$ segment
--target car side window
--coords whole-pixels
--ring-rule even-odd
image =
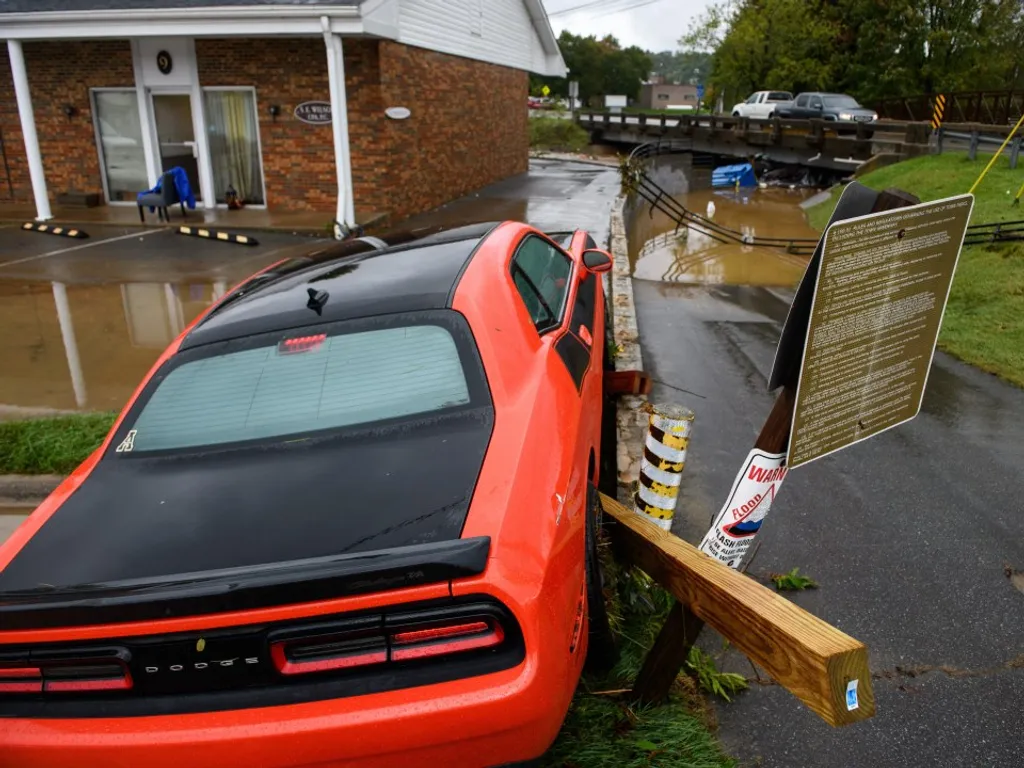
[[[818,109],[822,109],[822,101],[820,97],[812,97],[810,105],[812,108]]]
[[[543,333],[559,326],[563,316],[566,297],[569,289],[572,263],[569,257],[549,242],[534,235],[528,235],[519,246],[511,262],[511,272],[512,278],[538,332]]]
[[[799,107],[807,107],[808,98],[805,94],[798,97],[796,104]]]
[[[754,104],[758,102],[759,98],[760,95],[755,93],[751,96],[750,96],[746,102],[748,104]]]

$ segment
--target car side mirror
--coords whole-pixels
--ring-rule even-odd
[[[589,249],[584,251],[582,255],[584,266],[589,270],[596,273],[604,273],[611,270],[613,262],[610,254],[605,251],[597,249]]]

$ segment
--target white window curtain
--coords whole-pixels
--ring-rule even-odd
[[[263,204],[263,184],[254,95],[251,90],[205,90],[204,95],[206,118],[217,203],[225,202],[227,189],[232,186],[242,202],[248,204]]]

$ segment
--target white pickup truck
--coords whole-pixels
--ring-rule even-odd
[[[770,118],[774,116],[776,105],[782,102],[791,102],[794,96],[790,93],[783,91],[759,91],[754,93],[746,100],[734,106],[731,113],[735,117]]]

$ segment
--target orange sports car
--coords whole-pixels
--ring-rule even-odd
[[[586,659],[613,655],[596,554],[605,325],[601,274],[612,261],[584,231],[547,235],[524,224],[508,222],[389,239],[361,238],[270,267],[229,292],[172,342],[137,390],[105,441],[0,548],[0,766],[223,768],[227,766],[499,766],[535,761],[554,741]]]

